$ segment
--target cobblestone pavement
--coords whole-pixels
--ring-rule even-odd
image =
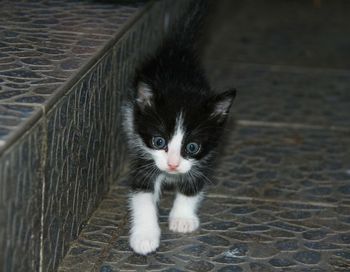
[[[183,235],[173,233],[168,230],[167,219],[173,196],[172,192],[166,192],[160,204],[161,244],[158,251],[145,257],[133,254],[128,244],[127,188],[128,177],[121,178],[117,183],[83,230],[78,240],[73,244],[60,269],[64,271],[244,271],[250,272],[283,271],[309,272],[350,271],[350,107],[348,61],[348,51],[340,50],[350,36],[345,34],[350,30],[345,10],[349,11],[349,4],[344,1],[321,1],[321,7],[311,1],[231,1],[221,0],[206,54],[205,62],[212,84],[218,89],[233,87],[238,88],[238,96],[233,107],[235,120],[231,120],[227,132],[227,142],[222,147],[216,169],[215,179],[207,188],[206,197],[200,210],[201,228],[194,233]],[[338,14],[330,19],[329,11]]]

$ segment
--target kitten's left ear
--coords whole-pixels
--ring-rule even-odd
[[[137,94],[136,101],[142,110],[147,106],[151,106],[152,103],[151,103],[153,95],[153,93],[151,87],[147,84],[143,82],[139,82],[137,85]]]
[[[236,96],[236,89],[231,89],[215,96],[212,101],[213,105],[212,113],[211,116],[218,119],[219,123],[225,120],[228,114],[233,101]]]

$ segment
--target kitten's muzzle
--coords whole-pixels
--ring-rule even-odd
[[[168,172],[172,173],[173,172],[177,172],[177,169],[179,165],[179,163],[176,163],[168,162]]]

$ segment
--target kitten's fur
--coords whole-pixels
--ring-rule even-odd
[[[202,196],[203,186],[210,177],[210,166],[213,160],[215,148],[219,144],[225,121],[236,92],[232,89],[218,95],[213,93],[197,58],[196,48],[193,46],[197,31],[203,17],[203,1],[194,0],[189,9],[190,13],[176,24],[161,46],[152,57],[145,61],[137,70],[132,93],[123,109],[124,113],[124,128],[126,132],[132,157],[132,164],[130,176],[132,192],[130,198],[132,222],[130,237],[130,245],[136,253],[145,255],[157,249],[160,239],[160,231],[157,215],[157,204],[161,191],[162,185],[166,182],[173,183],[177,189],[177,195],[172,209],[169,216],[169,229],[176,232],[191,232],[198,228],[199,220],[196,211]]]

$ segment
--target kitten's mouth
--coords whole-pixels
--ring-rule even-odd
[[[181,173],[176,169],[167,169],[166,171],[167,173],[173,175]]]
[[[171,176],[179,175],[183,175],[185,173],[183,172],[178,168],[165,168],[163,171],[167,174]]]

